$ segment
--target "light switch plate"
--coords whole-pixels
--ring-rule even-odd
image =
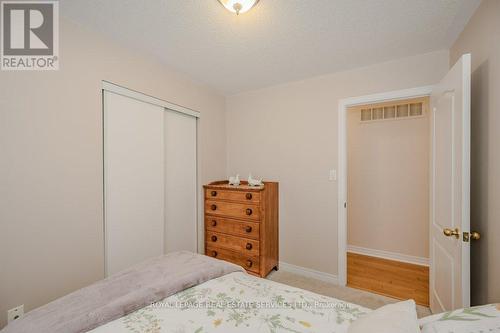
[[[329,180],[332,181],[336,181],[337,179],[337,171],[335,169],[331,169],[329,173]]]
[[[9,323],[12,321],[22,318],[24,315],[24,305],[20,305],[7,311],[7,322]]]

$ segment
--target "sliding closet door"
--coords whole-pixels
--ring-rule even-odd
[[[196,159],[197,153],[197,138],[196,117],[172,111],[167,109],[165,113],[165,121],[164,125],[165,131],[165,210],[165,252],[184,250],[197,252],[197,163]]]
[[[106,274],[110,275],[148,258],[163,254],[164,250],[164,224],[165,216],[164,205],[165,201],[164,190],[165,179],[164,166],[165,155],[164,136],[164,108],[117,94],[105,91],[104,96],[104,175]]]

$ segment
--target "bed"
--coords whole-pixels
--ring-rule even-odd
[[[174,333],[194,332],[198,333],[207,332],[331,332],[341,333],[346,332],[350,322],[372,310],[314,293],[256,277],[243,272],[235,272],[206,282],[173,295],[160,302],[153,304],[92,330],[93,333],[129,332]]]
[[[239,266],[209,257],[188,252],[177,252],[149,260],[63,297],[27,313],[25,317],[6,326],[0,333],[67,333],[78,332],[109,333],[113,332],[150,333],[170,332],[174,333],[235,332],[321,332],[329,333],[388,332],[463,333],[500,332],[500,306],[494,305],[459,310],[429,317],[417,322],[414,301],[388,305],[374,311],[357,305],[257,277],[248,274]],[[402,331],[403,324],[412,329]]]

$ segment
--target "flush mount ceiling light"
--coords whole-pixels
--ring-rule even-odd
[[[218,0],[226,9],[238,15],[241,13],[244,13],[248,11],[252,8],[257,4],[259,0]]]

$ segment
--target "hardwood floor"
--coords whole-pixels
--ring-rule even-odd
[[[306,276],[288,271],[282,268],[278,271],[271,272],[266,278],[270,280],[303,289],[311,291],[318,294],[330,297],[350,303],[357,304],[370,309],[377,309],[383,306],[397,302],[397,299],[385,296],[362,290],[341,286],[336,283],[317,280],[308,276]],[[432,315],[428,307],[417,305],[416,307],[418,319]]]
[[[368,291],[379,294],[400,299],[414,299],[417,304],[429,306],[429,267],[362,255],[347,252],[347,272],[347,285],[350,287]]]

